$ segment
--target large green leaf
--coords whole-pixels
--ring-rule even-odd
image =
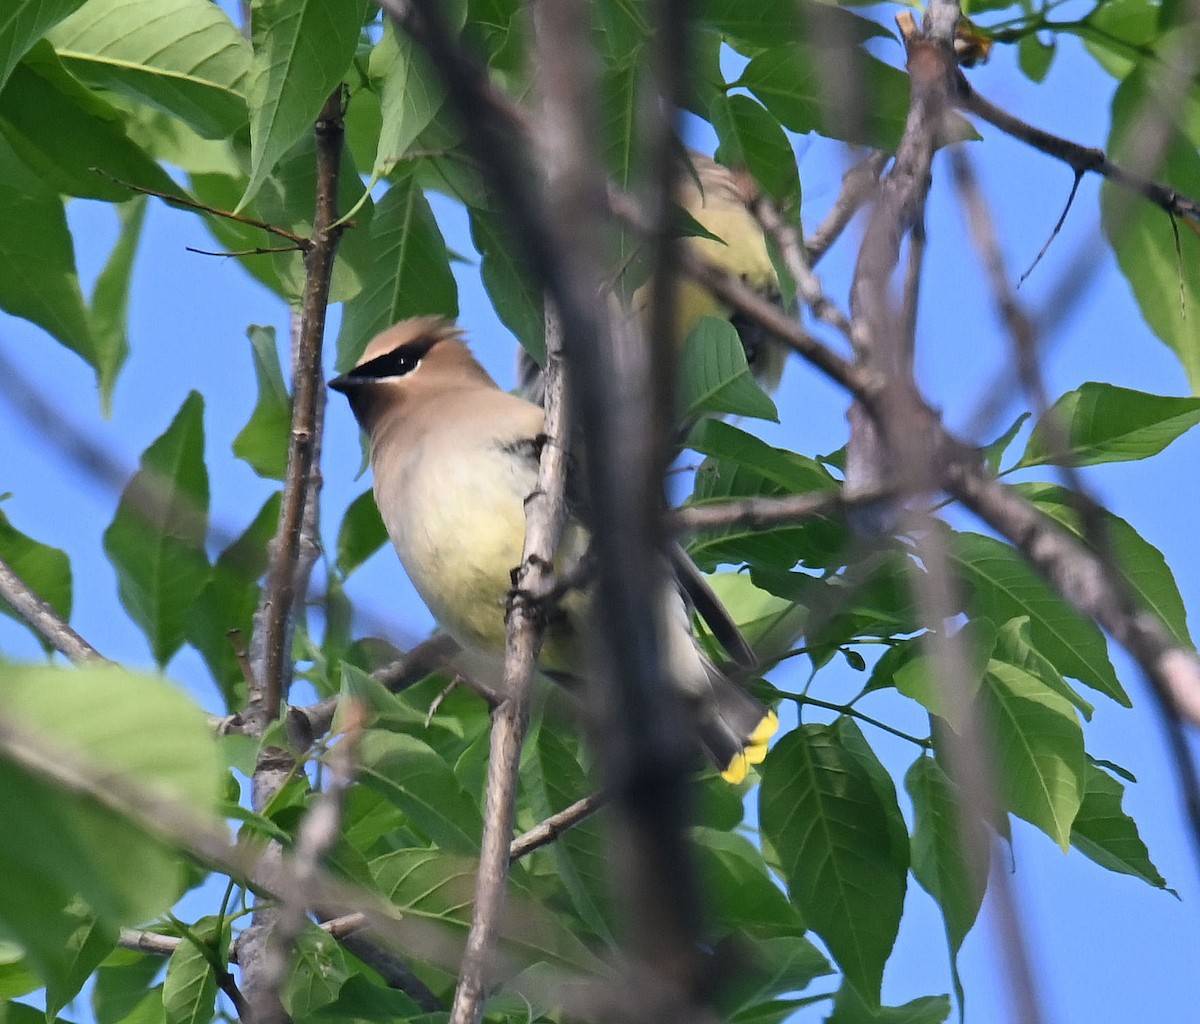
[[[1013,548],[990,537],[965,532],[950,534],[948,552],[960,578],[969,591],[969,605],[971,614],[988,618],[997,624],[1028,615],[1033,644],[1062,674],[1076,679],[1129,708],[1131,702],[1118,680],[1108,656],[1105,639],[1097,626],[1082,617],[1051,591]]]
[[[1159,550],[1142,538],[1130,524],[1103,508],[1098,514],[1102,523],[1106,543],[1126,577],[1135,595],[1150,611],[1159,616],[1178,641],[1191,645],[1186,610],[1173,574]],[[1016,485],[1016,489],[1043,511],[1078,536],[1083,536],[1079,515],[1069,490],[1053,484],[1036,482]]]
[[[186,938],[168,960],[162,998],[168,1024],[208,1024],[213,1019],[218,989],[216,977],[205,951]],[[193,933],[200,937],[203,933],[193,926]]]
[[[757,184],[776,201],[798,210],[801,187],[795,156],[791,143],[777,120],[761,105],[745,95],[721,93],[710,108],[710,115],[720,143],[715,155],[718,162],[733,167],[746,167]]]
[[[252,0],[252,41],[254,53],[247,99],[250,107],[251,173],[240,206],[250,201],[284,154],[305,134],[310,132],[320,110],[351,64],[368,8],[366,0],[330,4],[325,0]]]
[[[184,194],[164,170],[128,137],[120,110],[80,83],[65,69],[49,43],[35,45],[13,71],[0,96],[0,131],[23,162],[50,187],[64,194],[117,202],[133,198],[128,184],[176,195]]]
[[[568,830],[538,855],[551,859],[557,876],[582,922],[594,935],[614,946],[609,849],[602,827],[593,817]],[[542,820],[562,810],[588,793],[588,781],[574,749],[554,728],[538,728],[536,739],[522,767],[522,783],[536,819]]]
[[[368,489],[351,502],[344,515],[338,531],[337,546],[337,566],[346,577],[360,566],[387,542],[388,536],[379,513],[372,490]]]
[[[247,649],[260,593],[258,581],[266,570],[268,562],[267,546],[274,536],[278,525],[281,495],[278,491],[269,497],[246,530],[218,556],[203,587],[193,602],[186,624],[187,640],[200,652],[225,700],[227,709],[232,712],[243,708],[247,693],[247,683],[238,651]]]
[[[410,176],[394,184],[377,204],[371,222],[370,235],[374,256],[358,295],[345,304],[341,330],[339,334],[337,366],[344,372],[354,365],[372,337],[399,320],[418,314],[440,314],[452,319],[458,315],[457,286],[450,269],[446,245],[425,196]]]
[[[952,953],[955,957],[978,914],[986,887],[989,837],[981,821],[965,806],[961,793],[933,757],[923,756],[915,761],[905,776],[905,786],[913,803],[914,823],[912,834],[912,870],[914,878],[937,902],[941,910]],[[968,858],[968,849],[980,862],[972,864]]]
[[[1174,224],[1164,211],[1118,184],[1106,182],[1101,191],[1102,222],[1120,267],[1128,281],[1147,325],[1178,355],[1194,391],[1200,390],[1200,336],[1194,327],[1200,311],[1200,238],[1185,224]],[[1145,109],[1158,109],[1168,114],[1180,106],[1177,100],[1162,94],[1152,80],[1155,74],[1170,70],[1154,57],[1128,75],[1117,90],[1112,104],[1112,125],[1107,150],[1116,162],[1138,166],[1143,136]],[[1173,137],[1153,177],[1189,196],[1200,194],[1200,158],[1196,151],[1197,140]],[[1173,97],[1178,87],[1168,83],[1164,88]]]
[[[745,431],[716,420],[704,420],[693,433],[686,446],[708,457],[697,471],[690,504],[699,505],[727,502],[731,498],[832,492],[839,486],[825,468],[813,460],[769,445]],[[709,571],[719,564],[764,563],[790,569],[798,560],[824,565],[836,560],[847,534],[842,524],[816,520],[803,525],[768,529],[737,527],[708,531],[688,542],[688,551],[701,567]]]
[[[473,858],[432,849],[402,849],[382,857],[371,864],[380,888],[404,915],[439,923],[458,939],[465,939],[470,920],[478,862]],[[607,971],[568,926],[547,910],[513,877],[499,930],[499,950],[510,963],[494,965],[499,972],[508,975],[532,963],[543,962],[574,971],[582,970],[602,976]]]
[[[132,1024],[157,1024],[165,1019],[160,992],[151,987],[163,964],[160,957],[117,948],[95,972],[90,1005],[97,1024],[117,1024],[127,1020]]]
[[[851,749],[838,726],[803,725],[778,741],[761,768],[760,817],[763,832],[778,855],[791,895],[812,928],[824,940],[849,980],[869,1004],[878,1004],[883,968],[895,940],[903,906],[909,860],[907,839],[894,791],[887,792],[879,785],[882,771],[870,771],[857,744]]]
[[[75,265],[74,248],[61,198],[28,170],[0,136],[0,309],[36,324],[95,367],[99,365]]]
[[[545,358],[545,328],[543,298],[540,290],[532,285],[532,276],[516,244],[499,214],[473,207],[470,211],[470,226],[472,243],[481,255],[480,275],[498,316],[528,352],[541,363]]]
[[[10,73],[25,53],[56,23],[80,6],[83,0],[8,0],[0,14],[0,88],[6,82]]]
[[[684,348],[678,385],[678,406],[683,420],[690,420],[705,414],[747,416],[778,422],[778,412],[773,401],[755,381],[746,360],[745,351],[736,330],[728,320],[705,316],[691,333]]]
[[[258,394],[256,405],[246,425],[233,441],[233,453],[249,464],[260,476],[282,481],[286,474],[292,413],[292,403],[282,373],[274,328],[252,325],[246,330],[251,343]]]
[[[7,880],[0,890],[0,921],[23,944],[46,978],[65,992],[82,971],[81,964],[98,947],[87,916],[79,913],[76,898],[83,898],[104,930],[145,921],[170,906],[182,892],[187,874],[183,860],[131,821],[83,797],[70,795],[0,753],[0,874]],[[187,696],[165,681],[106,666],[73,669],[9,666],[0,677],[0,705],[6,725],[48,759],[76,766],[93,778],[115,778],[174,800],[198,815],[215,810],[221,774],[217,748],[203,714]],[[30,835],[53,835],[54,843],[29,844]]]
[[[806,44],[794,43],[764,48],[747,64],[735,86],[746,87],[788,130],[802,134],[812,131],[848,142],[894,150],[902,133],[909,100],[908,76],[856,47],[814,47]],[[854,80],[856,90],[830,89],[828,69],[837,66],[839,80]]]
[[[4,512],[0,510],[0,556],[37,596],[48,603],[64,621],[69,619],[72,605],[72,577],[69,557],[61,550],[41,543],[27,536],[12,526]],[[0,613],[23,622],[7,602],[0,598]],[[51,646],[39,639],[47,653],[52,650]]]
[[[446,760],[426,743],[410,735],[369,730],[364,733],[360,748],[361,776],[363,782],[401,808],[413,824],[445,851],[467,854],[478,851],[483,823],[478,807],[463,790]]]
[[[443,96],[438,77],[426,54],[409,36],[398,31],[390,19],[385,19],[382,37],[372,50],[368,65],[369,74],[378,84],[382,121],[372,173],[377,175],[385,174],[402,158],[417,138],[428,126],[441,107]]]
[[[1072,827],[1071,844],[1092,860],[1111,871],[1132,875],[1159,889],[1167,889],[1166,882],[1150,858],[1149,852],[1139,833],[1136,823],[1123,809],[1124,785],[1093,763],[1089,763],[1086,769],[1083,801]]]
[[[247,123],[248,114],[244,93],[251,60],[250,45],[219,5],[203,0],[90,0],[48,34],[66,68],[90,84],[127,95],[182,119],[204,137],[227,138]]]
[[[139,470],[124,490],[115,517],[104,534],[104,548],[117,573],[121,603],[146,636],[156,661],[164,666],[184,642],[193,604],[208,576],[209,567],[204,548],[207,526],[209,493],[207,471],[204,464],[203,400],[197,392],[190,392],[168,429],[143,453]]]
[[[46,980],[46,1008],[48,1016],[55,1014],[75,998],[94,971],[116,946],[118,932],[110,922],[101,922],[82,902],[74,901],[65,910],[65,920],[77,922],[64,948],[67,958],[65,971],[51,973]]]
[[[1032,673],[1020,667],[992,659],[989,663],[980,692],[985,719],[991,730],[997,785],[1006,808],[1047,833],[1065,850],[1069,847],[1072,824],[1083,800],[1085,759],[1082,730],[1074,709],[1066,699],[1051,690]]]
[[[854,989],[848,985],[839,990],[833,1012],[826,1020],[825,1024],[941,1024],[949,1017],[951,1010],[950,1000],[946,995],[920,997],[902,1005],[893,1007],[868,1005]]]
[[[1021,459],[1013,469],[1048,464],[1080,466],[1142,459],[1155,455],[1200,421],[1200,398],[1161,396],[1128,389],[1105,383],[1089,382],[1061,397],[1034,428]],[[1055,430],[1061,435],[1064,447],[1055,446]]]

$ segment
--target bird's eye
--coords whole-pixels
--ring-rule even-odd
[[[406,346],[381,355],[355,368],[354,375],[360,378],[372,378],[379,379],[404,376],[417,369],[426,350],[414,351]]]

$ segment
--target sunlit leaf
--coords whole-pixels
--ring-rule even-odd
[[[8,0],[4,14],[0,21],[0,88],[5,83],[10,73],[25,53],[57,22],[64,18],[82,4],[83,0]]]
[[[0,510],[0,557],[35,594],[50,605],[62,619],[69,620],[72,606],[72,574],[68,556],[61,550],[34,540],[12,526],[4,512]],[[0,612],[20,622],[25,621],[0,597]],[[51,646],[39,637],[44,649],[49,653]]]
[[[745,352],[735,329],[727,320],[706,316],[691,333],[686,344],[681,363],[678,407],[683,419],[690,420],[707,413],[753,417],[778,422],[778,412],[774,403],[755,381],[747,363]]]
[[[311,132],[319,111],[349,68],[368,9],[366,0],[330,4],[322,0],[254,0],[252,7],[252,42],[254,53],[247,94],[250,111],[251,174],[240,205],[251,200],[279,160],[305,132]]]
[[[1155,455],[1200,421],[1200,398],[1162,396],[1140,392],[1105,383],[1089,382],[1061,397],[1045,415],[1054,428],[1040,422],[1036,425],[1017,468],[1046,464],[1085,465],[1143,459]],[[1054,430],[1061,432],[1063,446],[1056,445]]]
[[[220,6],[205,0],[90,0],[48,34],[66,68],[89,84],[128,95],[177,116],[209,139],[227,137],[247,123],[248,113],[244,93],[251,60],[250,45]]]
[[[1140,836],[1136,823],[1123,809],[1124,785],[1094,764],[1087,764],[1083,800],[1072,827],[1071,844],[1092,860],[1111,871],[1132,875],[1157,888],[1173,892],[1151,860],[1148,849]]]
[[[128,328],[129,302],[134,260],[141,237],[147,202],[146,197],[142,196],[115,207],[120,221],[120,233],[96,282],[89,309],[101,405],[106,416],[110,413],[112,394],[117,376],[129,353]]]

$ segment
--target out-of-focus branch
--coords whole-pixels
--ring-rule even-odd
[[[708,505],[689,506],[676,510],[671,517],[671,524],[681,535],[711,530],[738,528],[768,528],[818,518],[843,517],[854,511],[895,501],[902,495],[896,490],[860,494],[849,497],[839,490],[832,492],[790,495],[779,497],[755,497],[721,502]]]
[[[0,598],[6,601],[19,617],[47,643],[75,663],[95,660],[104,661],[103,656],[65,621],[49,603],[40,598],[26,582],[5,562],[0,558]]]
[[[875,151],[843,174],[841,192],[823,221],[806,240],[805,247],[808,262],[811,267],[818,262],[841,234],[854,216],[875,194],[883,168],[892,157],[884,151]]]

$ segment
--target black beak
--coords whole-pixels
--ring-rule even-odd
[[[327,386],[332,389],[348,395],[360,381],[349,375],[341,375],[329,381]]]

